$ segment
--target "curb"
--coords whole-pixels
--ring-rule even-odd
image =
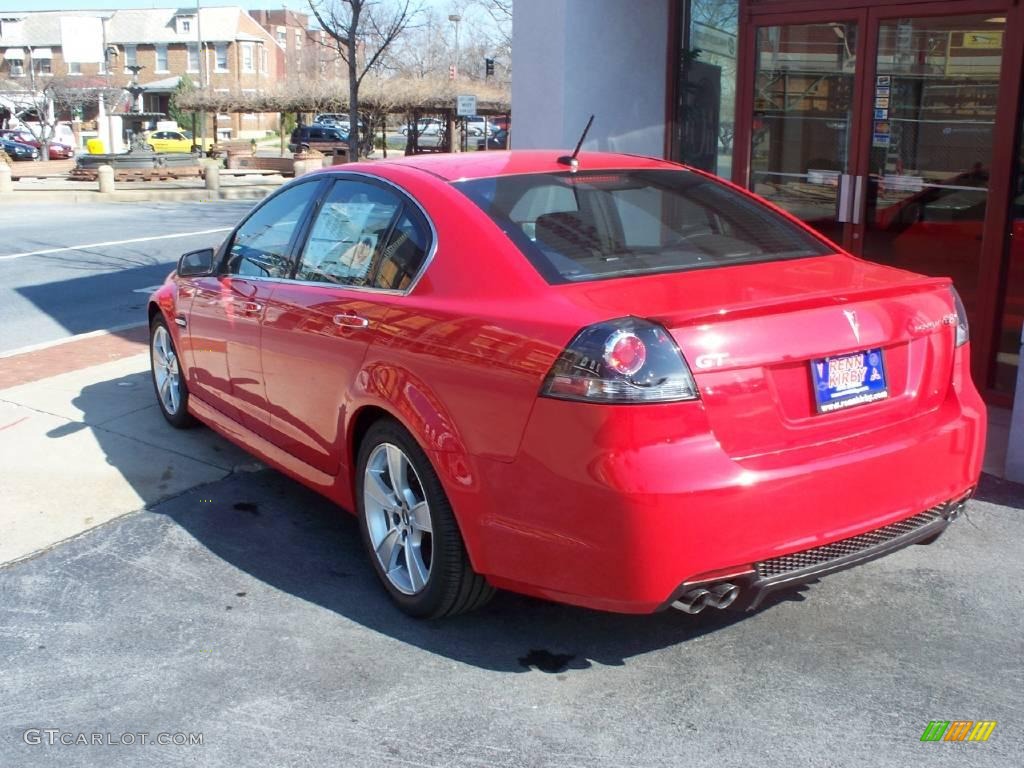
[[[174,202],[178,201],[207,202],[214,200],[262,199],[282,185],[277,183],[232,187],[221,187],[217,194],[203,188],[191,189],[173,189],[119,190],[112,193],[101,193],[97,191],[77,190],[20,190],[10,193],[0,193],[0,203],[15,204],[41,204],[64,203],[69,204],[123,202],[146,202],[155,201]]]

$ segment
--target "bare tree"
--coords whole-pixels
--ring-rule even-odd
[[[477,0],[482,3],[493,20],[501,46],[510,52],[511,49],[513,6],[513,0]]]
[[[359,89],[365,76],[377,66],[390,45],[399,37],[419,12],[419,5],[413,6],[412,0],[308,0],[311,11],[331,40],[331,46],[335,48],[347,66],[349,93],[349,156],[358,157],[360,137],[359,126]]]

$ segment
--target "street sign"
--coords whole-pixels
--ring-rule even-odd
[[[462,117],[475,116],[477,109],[477,100],[475,95],[458,95],[456,104],[457,116]]]

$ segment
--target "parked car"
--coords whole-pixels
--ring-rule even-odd
[[[484,117],[479,116],[465,117],[467,134],[471,136],[483,136],[486,129],[487,135],[493,135],[500,130],[500,126]]]
[[[38,159],[41,156],[39,150],[32,146],[23,143],[1,138],[0,139],[0,148],[12,159],[17,161],[32,160]]]
[[[7,129],[5,130],[0,130],[0,139],[3,139],[27,145],[41,151],[38,156],[41,156],[42,145],[29,131],[21,129]],[[74,150],[71,146],[55,141],[51,141],[49,145],[49,151],[50,159],[69,159],[74,157]]]
[[[706,174],[659,160],[612,154],[535,151],[439,155],[346,166],[301,176],[258,204],[218,248],[188,252],[149,303],[153,384],[163,416],[176,428],[198,420],[355,514],[373,568],[393,602],[410,615],[436,617],[476,608],[499,588],[602,610],[643,613],[672,607],[686,612],[759,605],[765,595],[939,536],[960,513],[979,478],[986,433],[986,409],[970,379],[969,330],[962,304],[948,279],[929,278],[856,258],[762,200]]]
[[[498,131],[486,138],[487,148],[490,150],[503,150],[508,148],[508,132],[504,129],[498,129]],[[477,142],[477,149],[484,149],[485,139],[481,136]]]
[[[190,133],[185,131],[165,130],[160,130],[146,134],[146,142],[156,153],[187,153],[198,151],[198,146]]]
[[[444,128],[444,123],[440,119],[432,118],[422,118],[417,123],[417,132],[419,136],[436,136],[442,132]],[[401,128],[401,133],[407,136],[410,132],[410,126],[406,125]]]
[[[348,114],[340,113],[323,113],[315,115],[314,124],[327,125],[342,128],[345,132],[349,132],[350,120]],[[366,130],[364,122],[360,119],[358,123],[360,131]]]
[[[348,147],[349,132],[344,129],[331,126],[314,124],[314,125],[297,127],[291,134],[288,151],[297,152],[301,150],[312,149],[329,152],[338,147]]]

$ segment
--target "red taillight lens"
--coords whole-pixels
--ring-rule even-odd
[[[671,336],[660,325],[636,318],[623,318],[590,326],[579,333],[555,362],[545,381],[540,395],[554,398],[607,403],[644,403],[692,400],[698,397],[696,385],[686,362]]]
[[[605,346],[604,361],[612,370],[624,376],[631,376],[637,373],[643,366],[646,360],[647,354],[646,348],[642,340],[632,332],[620,330],[610,336]]]

